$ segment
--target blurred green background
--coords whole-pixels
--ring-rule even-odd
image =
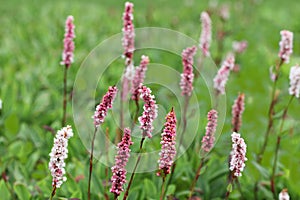
[[[105,39],[121,31],[123,10],[125,1],[79,1],[75,1],[1,0],[0,13],[0,97],[3,101],[0,119],[0,171],[2,175],[0,182],[0,191],[1,199],[47,199],[51,192],[51,177],[48,168],[49,154],[53,141],[53,135],[42,127],[48,125],[56,130],[60,129],[61,113],[63,68],[59,65],[63,46],[64,22],[68,15],[74,15],[76,28],[75,51],[75,62],[69,70],[68,87],[70,92],[78,69],[89,52]],[[273,1],[254,0],[232,1],[163,0],[141,1],[134,2],[134,27],[164,27],[181,32],[198,41],[201,29],[199,18],[201,11],[210,10],[213,23],[213,36],[211,52],[212,58],[222,58],[231,50],[232,40],[248,40],[248,49],[237,57],[236,61],[240,66],[240,71],[231,74],[227,87],[227,116],[223,131],[197,184],[203,199],[217,199],[226,193],[227,157],[230,151],[230,136],[231,106],[239,91],[246,94],[246,105],[241,132],[248,146],[247,153],[248,159],[244,173],[240,180],[241,187],[245,199],[253,199],[253,186],[256,181],[261,181],[259,195],[261,199],[271,199],[268,182],[272,166],[275,147],[275,134],[272,135],[261,167],[254,164],[255,156],[262,143],[267,124],[267,114],[270,101],[271,82],[269,76],[269,67],[276,64],[280,37],[279,33],[283,28],[294,32],[294,51],[289,64],[284,64],[278,88],[282,91],[276,111],[282,110],[288,99],[288,79],[289,67],[299,62],[300,48],[300,5],[297,0]],[[294,128],[282,140],[276,189],[288,188],[292,199],[300,199],[299,187],[300,183],[299,150],[300,139],[299,134],[299,100],[294,100],[287,119],[286,128]],[[58,197],[86,199],[88,164],[88,154],[75,130],[75,136],[70,140],[67,164],[68,180],[57,193]],[[194,154],[191,146],[190,153],[180,158],[174,182],[167,192],[180,199],[184,199],[200,159]],[[137,175],[130,199],[157,199],[160,189],[161,180],[151,173]],[[105,166],[98,162],[95,167],[92,190],[95,199],[103,199],[105,174]],[[122,71],[122,65],[115,70],[107,72],[107,76],[103,78],[97,99],[103,95],[107,87],[120,78]],[[180,72],[182,68],[180,58],[172,56],[156,56],[155,52],[149,52],[154,58],[150,62],[161,63],[169,63]],[[228,6],[230,15],[228,20],[222,21],[216,12],[224,5]],[[218,52],[217,29],[227,32],[223,42],[223,52]],[[210,108],[206,107],[202,113],[203,121],[200,128],[199,137],[204,134],[205,114]],[[68,123],[73,124],[71,103],[68,103]],[[241,199],[240,193],[234,190],[230,198]],[[195,86],[197,92],[201,92],[196,81]],[[154,87],[154,94],[159,92],[159,87]],[[140,57],[135,57],[137,64]],[[113,138],[114,131],[110,131]]]

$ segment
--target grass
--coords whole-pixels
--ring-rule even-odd
[[[1,82],[0,97],[3,101],[3,107],[0,118],[0,172],[8,176],[8,182],[0,178],[0,193],[3,199],[12,199],[10,190],[15,192],[18,199],[46,199],[51,194],[51,177],[48,168],[49,156],[54,136],[42,127],[47,124],[56,130],[60,129],[61,114],[63,67],[59,65],[61,57],[64,22],[67,15],[71,14],[75,17],[76,33],[75,64],[69,69],[68,86],[70,92],[81,64],[92,49],[105,39],[121,31],[122,23],[121,19],[124,2],[110,1],[57,1],[17,0],[7,1],[2,0],[0,10],[0,78]],[[290,0],[283,2],[278,0],[272,1],[253,0],[236,2],[226,1],[230,7],[230,17],[224,28],[230,34],[225,38],[223,55],[230,50],[232,41],[246,39],[249,45],[245,53],[238,56],[237,61],[241,66],[240,73],[232,73],[227,86],[226,102],[227,106],[226,118],[222,133],[210,157],[210,161],[203,170],[197,185],[203,192],[202,199],[217,199],[226,193],[227,156],[230,151],[230,108],[239,91],[244,92],[246,97],[246,105],[241,132],[248,146],[248,162],[240,182],[244,196],[248,199],[253,199],[253,184],[258,180],[268,183],[277,138],[272,134],[261,166],[254,164],[255,154],[259,151],[267,124],[267,110],[270,102],[271,82],[269,78],[269,67],[276,63],[280,30],[287,29],[294,32],[294,51],[290,63],[283,66],[283,71],[279,86],[281,90],[280,103],[276,109],[281,110],[288,100],[288,77],[289,67],[300,61],[300,25],[299,2]],[[198,41],[200,32],[199,13],[208,9],[209,2],[190,0],[178,1],[154,0],[145,2],[141,1],[132,1],[135,5],[135,27],[163,27],[181,32]],[[286,127],[294,127],[293,132],[282,137],[279,170],[283,174],[277,178],[277,189],[288,188],[292,199],[300,198],[298,187],[300,183],[299,152],[299,104],[298,100],[292,103]],[[69,157],[67,161],[68,180],[58,192],[57,196],[72,198],[86,199],[89,155],[75,129],[75,134],[69,144]],[[188,189],[200,160],[199,156],[194,154],[192,146],[186,154],[179,159],[174,181],[167,192],[174,193],[177,198],[181,199],[188,194]],[[157,199],[160,189],[161,180],[151,172],[135,175],[135,184],[132,188],[130,199]],[[149,54],[151,62],[166,64],[181,72],[181,58],[171,53],[151,49],[137,52],[134,63],[138,63],[141,54]],[[96,93],[96,101],[102,97],[106,88],[120,78],[122,70],[122,60],[120,58],[111,65],[116,68],[109,68],[99,84],[99,88]],[[205,115],[210,108],[209,100],[203,88],[203,79],[195,83],[195,90],[200,100],[201,119],[197,133],[197,139],[204,133]],[[92,187],[93,199],[103,199],[104,190],[105,166],[98,161],[95,166]],[[175,105],[177,100],[165,96],[169,93],[164,89],[160,89],[159,85],[151,84],[163,111],[170,108],[170,101]],[[213,15],[213,41],[211,55],[217,56],[216,27],[221,21]],[[267,186],[262,185],[259,195],[266,198],[273,198]],[[71,104],[68,103],[68,123],[73,125]],[[114,124],[110,122],[104,125],[110,127],[110,138],[114,137]],[[151,148],[158,149],[158,136]],[[231,198],[241,198],[235,189]],[[163,123],[162,115],[159,124]],[[83,175],[84,179],[78,180]],[[136,138],[136,144],[140,141]]]

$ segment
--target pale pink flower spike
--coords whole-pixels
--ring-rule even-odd
[[[278,54],[279,58],[281,58],[285,63],[289,63],[290,55],[292,54],[293,50],[293,33],[289,31],[286,30],[282,30],[281,32],[280,30],[281,40],[279,43],[280,49]]]
[[[113,174],[111,179],[112,185],[110,191],[110,192],[116,194],[118,197],[123,190],[124,192],[123,186],[126,182],[126,174],[127,172],[125,168],[127,163],[130,156],[130,147],[133,143],[131,140],[131,134],[130,136],[131,131],[128,127],[124,129],[124,134],[122,140],[118,145],[118,151],[116,156],[115,157],[115,165],[111,168]]]
[[[65,65],[68,69],[74,61],[74,53],[75,45],[73,39],[74,41],[75,35],[75,31],[74,33],[75,26],[73,23],[74,19],[73,16],[68,16],[66,22],[65,27],[64,44],[64,49],[62,54],[62,58],[61,65]]]
[[[118,90],[116,86],[110,86],[107,92],[103,97],[100,104],[98,104],[94,113],[93,120],[94,118],[94,123],[95,127],[98,127],[103,123],[108,111],[108,109],[111,109]]]
[[[244,169],[245,165],[245,161],[247,161],[246,154],[246,149],[247,147],[245,143],[243,138],[241,138],[239,133],[233,132],[231,136],[232,138],[232,150],[230,156],[230,171],[232,171],[233,175],[236,177],[242,176],[242,173]]]
[[[182,92],[180,93],[184,96],[190,96],[192,92],[193,88],[193,82],[194,78],[193,69],[193,62],[194,64],[193,58],[196,53],[197,48],[195,47],[197,46],[192,46],[194,47],[187,48],[183,50],[182,55],[183,73],[181,74],[181,78],[180,85]]]
[[[58,131],[54,139],[54,143],[50,154],[48,155],[50,156],[49,169],[51,171],[52,179],[52,186],[56,188],[60,188],[63,182],[64,182],[68,179],[65,176],[66,173],[65,168],[65,160],[68,156],[68,140],[73,136],[73,132],[71,126],[67,125],[69,126],[65,127]]]
[[[204,152],[209,152],[212,148],[214,144],[215,139],[215,135],[217,124],[217,122],[218,114],[216,110],[210,110],[207,115],[208,123],[207,121],[206,132],[202,139],[202,147],[201,147]]]
[[[202,26],[201,35],[199,41],[199,47],[201,50],[204,57],[206,57],[210,56],[210,52],[209,50],[211,42],[212,35],[211,28],[211,20],[207,12],[202,12],[200,18]]]
[[[289,77],[290,81],[289,94],[293,96],[296,96],[296,98],[299,98],[300,92],[300,66],[296,65],[296,66],[291,67]]]
[[[170,173],[171,166],[173,165],[174,159],[176,155],[176,146],[175,148],[176,140],[176,125],[177,121],[176,119],[176,115],[173,108],[172,109],[167,115],[165,119],[166,119],[164,126],[165,127],[162,134],[161,135],[161,140],[160,144],[162,145],[161,150],[160,154],[159,152],[160,158],[158,162],[159,164],[159,171],[156,175],[161,176],[161,175],[165,176]]]

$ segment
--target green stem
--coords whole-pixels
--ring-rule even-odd
[[[130,188],[132,184],[135,173],[136,170],[141,158],[141,154],[143,145],[145,138],[146,137],[143,137],[140,143],[139,154],[139,155],[134,168],[132,173],[127,187],[124,195],[123,200],[126,200],[128,196]]]
[[[91,153],[90,157],[89,170],[88,188],[88,200],[92,199],[91,198],[90,195],[91,179],[92,172],[93,166],[93,160],[94,144],[95,138],[97,130],[97,127],[95,127],[95,128],[91,144]]]
[[[201,170],[204,164],[204,158],[202,158],[200,162],[200,164],[196,172],[196,175],[193,181],[191,186],[189,195],[189,199],[192,197],[196,183],[200,175]]]
[[[63,112],[62,123],[62,127],[65,127],[66,123],[66,117],[67,101],[67,74],[68,68],[67,64],[64,68],[63,86]]]
[[[165,188],[164,190],[165,186],[165,181],[166,183],[165,179],[166,181],[166,175],[164,174],[162,178],[162,184],[161,191],[160,200],[163,200],[165,195]]]
[[[51,193],[50,200],[52,200],[56,193],[56,185],[54,185]]]
[[[280,145],[281,139],[281,135],[282,133],[285,120],[289,106],[290,105],[292,101],[294,96],[291,96],[291,97],[287,105],[284,110],[281,120],[281,122],[278,136],[277,137],[277,141],[275,149],[275,155],[273,165],[271,178],[270,182],[271,190],[275,199],[277,198],[277,195],[275,185],[275,177],[276,171],[278,160]]]

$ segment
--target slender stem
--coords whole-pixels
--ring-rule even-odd
[[[139,155],[134,168],[132,173],[127,187],[124,195],[123,200],[126,200],[128,196],[131,185],[132,184],[135,173],[136,170],[141,158],[141,154],[143,145],[145,138],[143,137],[140,143],[139,154]]]
[[[140,108],[138,101],[138,100],[139,99],[135,100],[136,110],[134,116],[134,118],[132,124],[131,130],[133,130],[134,127],[138,119],[139,112]]]
[[[54,185],[52,191],[50,198],[50,200],[52,200],[56,193],[56,185]]]
[[[282,117],[280,126],[279,133],[277,137],[277,141],[275,149],[275,155],[273,165],[271,178],[270,182],[271,190],[275,199],[277,198],[275,184],[275,177],[277,165],[279,153],[281,139],[281,135],[283,130],[284,123],[287,113],[289,106],[292,101],[294,96],[291,96],[291,97],[287,105],[284,110]]]
[[[240,199],[242,200],[246,199],[245,198],[243,194],[241,185],[238,179],[236,179],[236,184],[237,182],[238,189],[240,193],[241,197]]]
[[[105,185],[104,196],[106,200],[109,200],[109,197],[107,193],[108,189],[109,177],[108,175],[109,171],[108,163],[109,165],[109,152],[108,150],[109,146],[108,148],[109,144],[108,145],[109,137],[109,129],[107,126],[106,131],[106,139],[105,143],[106,159],[107,165],[105,169],[105,178],[106,176]]]
[[[66,123],[66,117],[67,101],[67,74],[68,68],[67,64],[64,68],[63,86],[63,112],[62,123],[62,127],[65,127]]]
[[[235,176],[234,176],[233,172],[230,172],[229,181],[227,189],[225,196],[225,198],[226,200],[229,199],[229,195],[230,195],[232,188],[232,184],[233,186]]]
[[[119,195],[115,194],[114,195],[114,200],[117,200]]]
[[[165,173],[162,177],[162,184],[161,191],[160,200],[163,200],[164,199],[165,191],[165,184],[166,180],[165,182],[166,178],[166,176]]]
[[[193,181],[190,189],[189,198],[191,198],[193,194],[195,187],[197,181],[200,175],[201,170],[204,164],[204,158],[202,158],[200,162],[200,164],[196,172],[196,175]]]
[[[90,157],[89,170],[88,188],[88,200],[92,199],[91,198],[90,195],[91,179],[92,172],[93,166],[93,160],[94,144],[95,138],[97,130],[97,127],[95,127],[95,128],[91,144],[91,153]]]
[[[283,63],[284,61],[281,59],[275,69],[275,78],[272,89],[271,103],[269,108],[268,115],[269,119],[268,120],[268,125],[264,138],[264,142],[260,152],[258,153],[257,158],[257,162],[260,164],[268,142],[269,135],[272,129],[274,120],[273,117],[274,113],[274,109],[277,102],[276,90],[277,82],[279,75],[280,67]]]

